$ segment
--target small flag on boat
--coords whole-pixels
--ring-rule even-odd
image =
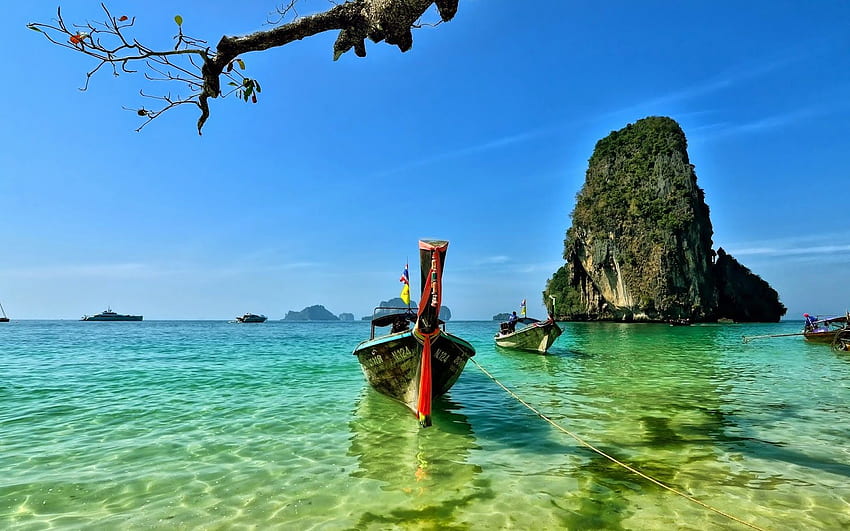
[[[521,314],[524,318],[527,315],[526,310],[526,299],[523,299],[521,303]]]
[[[408,264],[406,264],[402,274],[399,280],[403,285],[400,296],[405,304],[410,304],[410,296],[409,279]]]

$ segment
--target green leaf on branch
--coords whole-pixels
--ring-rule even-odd
[[[174,18],[174,20],[178,26],[182,26],[183,20],[182,16],[180,15],[176,15]]]

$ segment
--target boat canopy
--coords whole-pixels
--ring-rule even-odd
[[[384,327],[392,325],[397,319],[402,318],[406,319],[412,322],[416,322],[416,314],[412,311],[407,311],[383,314],[372,319],[372,325],[378,327]]]

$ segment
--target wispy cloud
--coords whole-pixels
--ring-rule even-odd
[[[503,264],[509,262],[510,258],[507,256],[501,255],[495,256],[485,257],[476,261],[476,265],[499,264]]]
[[[824,260],[829,259],[850,260],[850,233],[835,233],[816,236],[791,236],[786,238],[763,241],[734,243],[722,246],[728,253],[737,258],[746,257],[763,257],[778,260],[787,259],[797,261],[801,259]]]
[[[377,178],[402,172],[417,167],[425,166],[432,163],[450,159],[462,157],[528,141],[546,134],[552,131],[553,127],[542,127],[501,137],[496,139],[448,151],[417,160],[389,169],[373,174],[372,177]]]

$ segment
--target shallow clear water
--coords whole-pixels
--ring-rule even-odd
[[[13,321],[0,328],[0,529],[86,528],[435,529],[744,529],[741,524],[648,481],[581,445],[571,434],[669,486],[731,516],[765,529],[850,528],[850,356],[791,336],[742,343],[742,335],[791,333],[801,329],[801,323],[690,326],[569,323],[548,356],[496,349],[492,341],[496,322],[449,322],[449,330],[477,347],[476,361],[516,395],[566,430],[551,426],[470,363],[448,396],[434,402],[434,427],[422,430],[406,408],[370,390],[351,351],[369,333],[366,323],[268,323],[257,325],[205,322],[102,323],[58,321]]]

